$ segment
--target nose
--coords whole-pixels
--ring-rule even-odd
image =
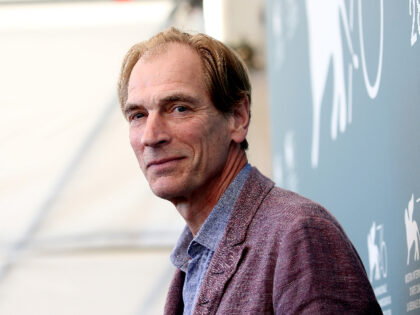
[[[158,113],[149,113],[146,122],[141,138],[141,141],[144,146],[156,146],[161,145],[169,141],[170,137],[169,132],[168,134],[167,126],[165,122],[163,117]]]

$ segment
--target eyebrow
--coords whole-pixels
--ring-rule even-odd
[[[134,104],[126,104],[126,106],[124,108],[124,116],[127,118],[131,112],[132,112],[140,108],[141,107],[143,106],[136,104],[132,103]]]
[[[159,104],[166,104],[176,102],[182,102],[189,103],[194,105],[199,103],[199,99],[192,96],[181,93],[177,93],[175,94],[170,95],[166,97],[165,97],[159,101]]]
[[[193,105],[197,105],[200,102],[198,98],[182,93],[175,93],[163,98],[159,100],[159,105],[163,105],[172,103],[177,102],[183,102],[188,103]],[[124,109],[124,113],[126,117],[130,114],[129,113],[138,109],[144,107],[144,105],[136,103],[127,103]]]

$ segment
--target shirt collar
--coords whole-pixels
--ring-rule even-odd
[[[238,174],[225,191],[207,218],[194,238],[188,226],[186,226],[181,234],[175,247],[171,254],[170,258],[173,265],[183,270],[186,269],[189,259],[188,250],[191,243],[195,242],[205,247],[214,252],[216,249],[223,235],[232,210],[239,195],[245,183],[252,168],[250,164],[247,164]]]

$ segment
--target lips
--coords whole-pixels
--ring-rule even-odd
[[[162,166],[167,165],[173,162],[175,162],[184,158],[185,157],[172,157],[170,158],[166,158],[153,160],[147,164],[146,168],[152,167],[155,166]]]

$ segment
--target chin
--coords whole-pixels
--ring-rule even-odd
[[[152,191],[156,196],[169,201],[176,199],[178,199],[185,195],[185,190],[183,186],[184,185],[176,185],[168,183],[160,182],[162,183],[157,183],[149,184]]]

